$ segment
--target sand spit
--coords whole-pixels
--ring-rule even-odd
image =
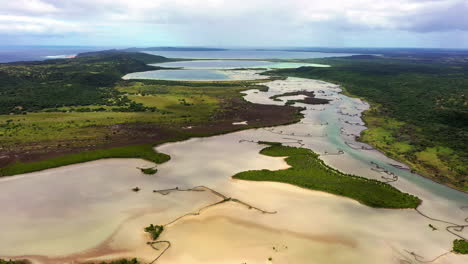
[[[353,136],[362,130],[360,113],[369,106],[360,100],[341,96],[339,87],[325,82],[295,78],[270,82],[268,92],[246,91],[246,99],[255,103],[283,104],[268,98],[273,95],[299,90],[315,91],[317,97],[333,100],[327,105],[299,105],[305,107],[303,120],[295,125],[249,130],[224,135],[165,144],[158,147],[158,151],[171,155],[171,161],[158,166],[158,173],[152,176],[142,175],[136,167],[152,166],[148,162],[132,159],[115,159],[90,162],[0,180],[1,235],[0,256],[13,257],[28,257],[36,263],[75,263],[79,261],[132,257],[151,262],[167,248],[167,244],[156,244],[157,251],[145,243],[150,239],[142,230],[148,224],[169,224],[159,239],[171,242],[171,247],[158,259],[157,263],[342,263],[421,263],[442,256],[431,263],[467,263],[468,257],[449,253],[455,236],[444,229],[450,224],[431,220],[410,209],[401,210],[375,209],[362,205],[351,199],[280,183],[252,182],[231,179],[232,175],[245,170],[262,169],[278,170],[289,167],[282,158],[267,157],[257,153],[264,147],[255,142],[262,140],[282,142],[287,145],[307,147],[320,154],[327,164],[343,171],[385,181],[393,175],[395,179],[391,184],[402,190],[419,196],[424,202],[418,209],[429,216],[463,225],[468,212],[463,206],[468,204],[468,196],[426,180],[394,165],[404,166],[365,145],[355,141]],[[228,201],[219,203],[223,198],[208,191],[190,191],[152,192],[167,189],[189,189],[202,184],[226,197],[238,199],[244,203]],[[212,204],[216,204],[195,215],[189,214]],[[129,189],[139,186],[142,190],[136,194]],[[270,213],[251,209],[243,203],[259,208]],[[456,234],[468,236],[466,229]],[[434,232],[428,224],[438,228]]]
[[[242,121],[238,122],[234,122],[231,124],[236,125],[248,125],[248,121]]]

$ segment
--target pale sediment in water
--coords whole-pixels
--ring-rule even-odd
[[[0,180],[0,198],[2,238],[0,242],[0,256],[36,255],[51,256],[47,259],[39,256],[30,257],[40,263],[69,263],[73,260],[118,257],[137,257],[150,262],[160,253],[144,243],[149,239],[142,231],[148,224],[165,224],[178,217],[221,199],[209,192],[172,192],[167,195],[152,192],[153,189],[186,188],[203,185],[264,210],[278,212],[274,214],[265,214],[233,202],[227,202],[207,209],[197,216],[188,216],[166,227],[160,239],[171,241],[172,247],[159,259],[158,263],[266,263],[271,256],[273,263],[416,263],[413,253],[419,255],[419,260],[430,260],[449,251],[455,236],[445,231],[446,224],[427,219],[412,209],[396,210],[370,208],[348,198],[300,188],[288,184],[234,180],[229,177],[239,172],[256,169],[284,169],[288,167],[282,158],[267,157],[258,153],[264,146],[254,143],[259,140],[282,142],[286,145],[307,147],[320,154],[324,161],[337,169],[365,177],[382,180],[386,174],[374,169],[374,163],[400,177],[391,184],[403,191],[417,195],[424,201],[419,210],[433,217],[462,224],[468,212],[460,207],[468,203],[467,195],[434,183],[388,164],[400,164],[373,150],[366,150],[369,146],[355,141],[353,135],[366,128],[361,125],[360,113],[369,106],[360,100],[341,95],[339,87],[325,82],[295,78],[267,83],[270,88],[269,92],[247,91],[245,98],[255,103],[278,104],[285,103],[271,100],[269,96],[300,90],[314,91],[318,98],[333,99],[328,105],[313,105],[297,104],[306,108],[304,120],[296,124],[271,128],[248,130],[224,135],[165,144],[158,147],[158,151],[171,155],[171,161],[158,166],[158,173],[153,177],[144,177],[135,167],[150,166],[148,162],[131,159],[94,161]],[[433,263],[466,263],[467,256],[448,254]],[[135,185],[143,189],[137,193],[130,191]],[[438,227],[438,231],[432,231],[428,224]],[[467,237],[468,231],[458,233]]]

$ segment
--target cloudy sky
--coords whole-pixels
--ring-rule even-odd
[[[93,45],[116,46],[263,46],[304,46],[363,47],[423,47],[468,48],[468,0],[0,0],[0,45]]]

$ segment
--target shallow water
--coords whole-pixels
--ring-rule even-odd
[[[124,76],[123,79],[152,79],[175,80],[215,80],[213,81],[220,80],[230,80],[229,76],[222,71],[212,70],[157,70],[155,71],[150,71],[134,73],[131,73]]]

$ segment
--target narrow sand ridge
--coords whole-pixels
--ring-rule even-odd
[[[265,214],[235,202],[224,202],[204,210],[198,215],[188,215],[167,226],[160,239],[171,242],[171,246],[155,263],[393,263],[416,263],[433,259],[449,251],[455,236],[445,230],[446,224],[431,220],[410,209],[400,210],[374,209],[347,198],[299,188],[288,184],[234,180],[230,176],[242,171],[263,168],[274,170],[288,168],[283,159],[264,156],[257,153],[264,147],[255,143],[260,140],[282,142],[286,145],[307,147],[320,154],[327,164],[346,172],[383,181],[393,173],[398,179],[390,183],[403,191],[418,195],[424,202],[418,209],[429,216],[460,224],[468,215],[468,211],[462,208],[468,201],[467,195],[436,184],[391,165],[405,166],[356,141],[352,137],[364,129],[359,114],[369,106],[364,102],[341,95],[339,87],[322,81],[288,78],[287,80],[268,82],[269,92],[247,91],[245,99],[256,103],[283,104],[270,100],[270,96],[298,90],[315,90],[317,97],[334,100],[329,105],[303,105],[305,117],[300,123],[279,127],[249,130],[207,138],[198,138],[159,146],[157,150],[171,155],[172,160],[159,166],[155,176],[143,175],[136,167],[151,166],[148,162],[132,159],[113,159],[84,163],[0,180],[0,207],[2,211],[0,226],[3,238],[0,242],[0,256],[27,256],[37,263],[69,263],[94,259],[137,257],[148,262],[153,261],[167,246],[162,244],[156,245],[157,251],[145,243],[150,240],[142,229],[149,224],[166,224],[184,215],[220,201],[220,197],[208,191],[156,193],[152,190],[179,188],[186,189],[204,185],[227,197],[231,197],[275,214]],[[468,257],[462,255],[446,254],[432,263],[467,263]],[[133,193],[130,188],[140,186],[141,192]],[[468,237],[467,229],[457,233]],[[433,232],[428,224],[433,225],[439,229]]]

